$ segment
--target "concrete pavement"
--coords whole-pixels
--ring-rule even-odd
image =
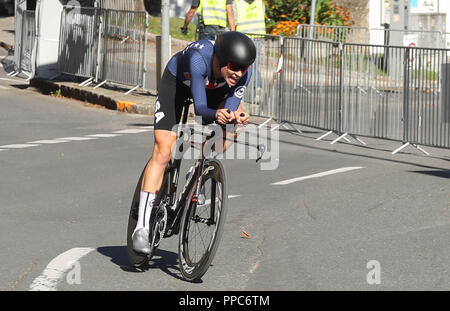
[[[224,234],[213,264],[200,283],[181,282],[177,256],[178,237],[164,239],[147,271],[141,273],[129,269],[126,248],[126,228],[129,209],[137,180],[151,152],[153,133],[151,116],[122,113],[112,110],[91,108],[71,100],[38,94],[30,88],[21,90],[16,83],[0,79],[0,179],[0,243],[6,251],[0,253],[0,285],[2,290],[27,290],[45,274],[47,266],[62,255],[88,249],[93,250],[79,259],[80,283],[68,282],[71,273],[60,271],[52,289],[72,291],[94,290],[105,291],[128,290],[180,291],[328,290],[448,290],[450,286],[449,268],[449,172],[450,166],[448,150],[425,148],[433,154],[429,157],[410,147],[394,157],[387,151],[395,148],[399,143],[367,138],[367,146],[345,143],[330,145],[331,137],[319,142],[313,140],[322,134],[320,130],[303,128],[303,134],[281,130],[279,136],[279,164],[277,169],[264,171],[251,159],[227,159],[222,161],[227,172],[230,200]],[[381,268],[380,284],[368,283],[367,278],[373,269],[367,263],[378,262]],[[362,167],[356,170],[313,178],[306,177],[347,167]],[[185,159],[182,165],[182,174],[186,172],[193,160]],[[244,229],[252,237],[243,239],[240,234]],[[287,184],[278,182],[294,179],[298,181]]]

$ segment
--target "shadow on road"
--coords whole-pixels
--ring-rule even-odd
[[[105,247],[101,247],[97,248],[97,251],[101,254],[111,259],[111,262],[119,266],[129,266],[130,264],[128,258],[127,251],[127,247],[125,246],[103,246]]]
[[[29,84],[11,84],[12,87],[23,90],[28,89],[30,87]]]
[[[139,269],[132,266],[128,258],[127,246],[105,246],[97,248],[98,252],[103,255],[110,258],[111,262],[115,264],[122,270],[126,272],[137,273],[141,273],[147,271],[151,269],[159,269],[171,276],[175,278],[180,280],[184,280],[181,274],[180,270],[178,266],[178,254],[176,253],[160,249],[157,249],[155,254],[152,259],[147,266]]]
[[[314,150],[328,151],[329,152],[346,155],[365,158],[385,161],[393,163],[411,165],[423,168],[435,170],[440,170],[443,168],[414,162],[412,158],[411,161],[403,160],[398,160],[387,157],[391,155],[392,150],[384,148],[378,146],[374,147],[366,146],[344,142],[338,142],[341,144],[359,148],[364,150],[379,151],[386,151],[386,157],[364,154],[359,154],[354,152],[348,151],[349,152],[331,149],[317,145],[316,146],[290,141],[280,138],[279,142],[284,144],[306,148]],[[428,158],[449,161],[447,157],[432,156],[428,156]],[[313,138],[306,135],[300,135],[295,133],[296,136],[307,138]],[[401,154],[410,155],[415,155],[411,152],[401,152]],[[330,141],[324,138],[323,142],[328,142]],[[279,130],[282,132],[291,132],[289,131]]]
[[[432,171],[411,171],[409,172],[423,174],[438,177],[450,179],[450,170],[434,170]]]

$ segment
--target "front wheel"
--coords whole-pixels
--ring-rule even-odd
[[[205,274],[211,263],[217,250],[222,235],[226,217],[227,209],[227,189],[225,173],[223,166],[217,159],[206,160],[203,170],[202,186],[205,188],[205,200],[202,205],[198,205],[194,196],[197,184],[191,190],[186,200],[186,205],[181,222],[179,241],[179,261],[181,273],[186,280],[191,281],[195,281],[201,278]]]

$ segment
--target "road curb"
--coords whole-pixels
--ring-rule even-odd
[[[63,83],[54,82],[39,78],[30,79],[30,85],[38,90],[45,95],[58,94],[65,97],[87,102],[91,104],[103,106],[107,109],[125,112],[150,115],[153,114],[154,109],[154,105],[150,103],[148,104],[141,104],[134,102],[120,100],[107,96],[93,92],[88,89],[82,89],[62,84]]]
[[[98,105],[106,108],[106,109],[138,114],[149,115],[154,115],[155,107],[156,97],[150,96],[144,100],[148,103],[139,103],[109,96],[97,93],[88,88],[84,89],[78,88],[74,86],[70,86],[60,82],[54,82],[40,78],[35,78],[30,80],[30,86],[35,88],[45,95],[51,95],[58,94],[65,97],[82,101],[87,102],[94,105]],[[253,104],[242,102],[242,106],[245,111],[251,111],[254,109]],[[191,105],[189,117],[194,117],[194,109]]]

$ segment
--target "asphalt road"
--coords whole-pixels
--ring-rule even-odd
[[[323,132],[302,127],[303,134],[283,129],[269,145],[275,147],[279,141],[279,152],[274,148],[267,153],[277,164],[276,169],[264,170],[251,159],[223,160],[228,176],[229,210],[222,241],[212,265],[199,284],[182,281],[178,266],[177,236],[165,239],[147,271],[137,272],[129,269],[126,251],[126,230],[128,214],[137,179],[150,155],[153,142],[152,117],[99,109],[71,100],[41,95],[27,87],[20,78],[9,79],[1,69],[0,80],[0,222],[0,290],[48,289],[81,291],[86,290],[114,291],[119,290],[227,290],[450,290],[450,196],[450,151],[424,147],[432,155],[428,157],[411,147],[396,155],[390,154],[400,143],[364,138],[368,146],[347,142],[330,145],[331,136],[322,141],[315,141]],[[71,259],[76,262],[70,269],[64,268]],[[251,238],[241,238],[242,229],[249,234]]]

